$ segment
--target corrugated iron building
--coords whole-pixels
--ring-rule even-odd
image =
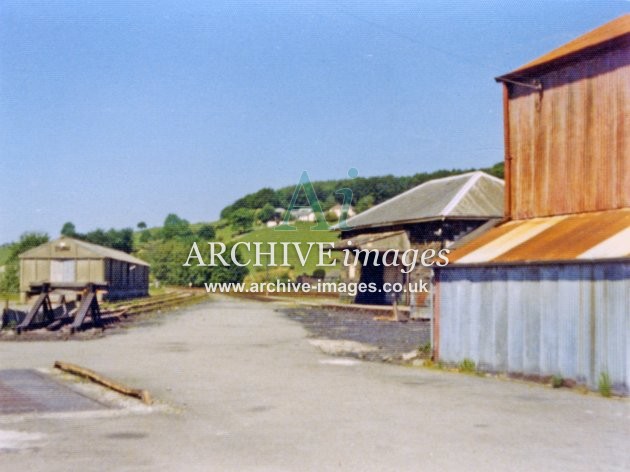
[[[506,158],[506,221],[452,252],[450,265],[438,270],[435,303],[435,357],[452,364],[470,358],[482,369],[529,377],[561,376],[596,389],[603,375],[608,375],[616,392],[630,393],[630,109],[630,15],[623,16],[496,80],[503,84]]]
[[[31,284],[50,282],[74,284],[108,284],[106,298],[111,300],[147,296],[149,283],[149,263],[124,252],[68,237],[61,237],[20,254],[20,291],[24,300]]]
[[[347,220],[347,228],[342,230],[343,241],[337,246],[344,250],[360,250],[379,251],[379,256],[363,256],[344,269],[343,277],[345,281],[373,283],[382,288],[385,283],[413,284],[421,281],[430,283],[433,269],[417,264],[414,270],[408,274],[401,273],[401,254],[398,258],[398,266],[384,266],[382,256],[388,250],[406,251],[412,248],[421,252],[428,249],[438,250],[449,247],[455,241],[489,223],[496,224],[503,213],[503,180],[479,171],[429,181],[400,194]],[[420,310],[429,305],[430,299],[425,292],[396,294],[379,291],[358,293],[354,302],[366,304],[391,304],[396,300],[399,304],[412,305]]]

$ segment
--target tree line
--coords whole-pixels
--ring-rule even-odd
[[[189,253],[193,241],[212,241],[216,235],[214,226],[210,224],[203,224],[194,229],[188,221],[175,214],[169,214],[165,219],[162,227],[149,229],[144,221],[137,224],[138,234],[134,238],[134,230],[130,228],[102,230],[98,229],[84,233],[78,232],[73,222],[66,222],[61,229],[61,235],[108,247],[128,253],[132,253],[151,264],[151,273],[153,278],[163,284],[183,286],[203,286],[204,282],[241,282],[248,272],[247,268],[235,266],[227,267],[182,267]],[[48,234],[32,232],[23,234],[18,241],[7,245],[6,256],[4,262],[4,270],[0,275],[0,293],[17,293],[19,289],[19,255],[50,240]]]
[[[67,222],[62,226],[61,235],[77,239],[129,253],[133,252],[134,246],[133,236],[134,232],[132,228],[124,228],[119,230],[112,228],[108,230],[98,229],[85,233],[77,233],[75,225],[71,222]]]
[[[339,195],[334,192],[342,188],[351,188],[353,192],[353,205],[357,212],[362,212],[374,205],[378,204],[414,187],[433,179],[447,177],[477,170],[481,170],[498,178],[504,178],[504,172],[503,161],[488,168],[478,169],[462,169],[440,170],[432,172],[423,172],[408,176],[397,177],[392,175],[374,177],[318,181],[311,182],[323,209],[325,212],[338,203],[342,203]],[[264,188],[240,198],[230,205],[226,206],[221,212],[221,218],[229,220],[236,213],[240,215],[248,214],[246,210],[261,210],[266,206],[266,212],[277,207],[287,208],[296,186],[288,186],[276,190],[269,188]],[[302,201],[298,200],[298,205],[308,205],[303,192],[301,192]]]
[[[8,245],[8,253],[4,263],[4,270],[0,276],[0,292],[11,293],[17,293],[19,289],[19,255],[24,252],[45,243],[49,241],[49,237],[46,233],[32,232],[22,234],[18,241]]]

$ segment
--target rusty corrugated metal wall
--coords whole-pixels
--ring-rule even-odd
[[[510,168],[509,185],[510,217],[517,219],[629,207],[630,197],[630,47],[625,47],[570,63],[535,78],[541,81],[543,88],[542,93],[520,85],[504,84],[509,89],[506,138],[509,148]]]
[[[594,264],[571,264],[503,267],[451,267],[440,271],[439,328],[439,357],[441,361],[457,363],[468,357],[484,370],[545,377],[559,375],[566,379],[573,379],[596,390],[601,372],[608,372],[617,393],[630,393],[630,296],[630,262],[609,262]]]

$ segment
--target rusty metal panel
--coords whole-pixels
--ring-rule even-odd
[[[466,358],[471,359],[484,370],[529,376],[546,377],[557,375],[583,383],[596,390],[602,372],[609,374],[615,391],[624,394],[630,393],[630,262],[612,262],[599,264],[576,264],[499,267],[452,267],[440,270],[439,332],[440,360],[455,364]]]
[[[511,221],[491,229],[479,237],[456,249],[448,255],[451,264],[502,264],[543,261],[595,260],[625,258],[630,257],[630,208],[624,209],[562,216],[535,218],[525,220]]]
[[[511,159],[509,198],[511,205],[508,216],[517,219],[630,207],[630,60],[630,45],[625,45],[543,73],[535,78],[542,84],[542,92],[521,85],[509,84],[509,101],[507,115],[509,142],[508,155]]]

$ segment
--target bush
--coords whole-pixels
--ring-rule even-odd
[[[243,233],[247,232],[251,230],[254,222],[255,216],[255,211],[243,208],[241,208],[236,210],[230,215],[229,219],[233,229],[239,233]]]
[[[73,237],[77,234],[75,225],[71,222],[67,222],[62,226],[61,233],[62,236]]]
[[[205,224],[201,226],[197,232],[197,236],[202,239],[207,241],[211,241],[215,239],[216,235],[216,234],[215,230],[213,226],[208,224]]]
[[[267,202],[258,212],[258,218],[261,222],[265,223],[273,219],[275,215],[275,208]]]
[[[0,292],[15,293],[19,291],[19,279],[18,268],[17,263],[6,264],[5,270],[0,279]]]
[[[191,244],[177,239],[159,241],[153,241],[147,244],[141,255],[151,263],[151,271],[154,277],[162,283],[167,285],[188,286],[202,287],[207,282],[217,283],[226,282],[241,282],[248,272],[248,268],[235,265],[224,267],[220,265],[215,267],[197,266],[195,262],[191,262],[191,266],[187,267],[182,266],[191,251]],[[227,244],[227,252],[231,252],[231,246]]]
[[[313,277],[319,279],[325,279],[326,275],[326,271],[322,268],[318,268],[314,270],[312,274]]]
[[[188,221],[179,217],[178,215],[174,214],[169,214],[165,219],[163,227],[162,232],[164,239],[185,238],[189,237],[193,234]]]

